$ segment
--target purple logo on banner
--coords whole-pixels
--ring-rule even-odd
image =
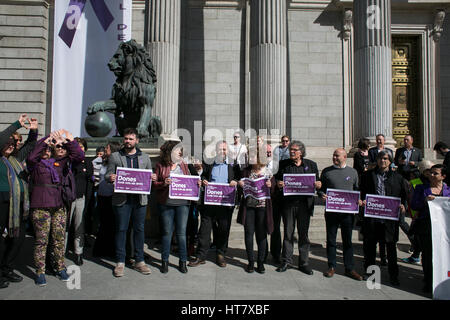
[[[200,190],[198,184],[199,178],[198,176],[180,175],[174,175],[176,174],[170,176],[172,182],[169,187],[169,199],[180,199],[197,201],[199,198],[199,192]]]
[[[235,206],[235,200],[236,188],[232,187],[227,184],[214,183],[210,183],[205,187],[204,204],[207,205]]]
[[[114,191],[121,193],[144,194],[150,194],[151,190],[151,178],[152,170],[140,169],[134,169],[128,168],[118,167],[116,171],[116,179],[114,185]]]
[[[87,0],[70,0],[69,6],[66,13],[63,23],[61,27],[58,35],[67,45],[70,48],[72,44],[78,24],[85,6]],[[91,4],[94,10],[94,12],[105,32],[109,27],[114,19],[105,2],[105,0],[91,0]]]
[[[283,174],[283,180],[284,184],[283,193],[285,195],[315,195],[315,189],[314,185],[316,176],[315,174]]]
[[[355,214],[359,212],[359,199],[360,193],[357,191],[353,191],[334,189],[327,189],[326,208],[326,212],[332,212],[351,213]]]
[[[244,182],[244,187],[243,189],[245,199],[249,196],[254,198],[258,200],[269,199],[270,199],[270,188],[267,187],[266,182],[266,178],[262,177],[264,178],[252,179],[246,178],[242,179]]]
[[[399,220],[399,216],[401,201],[401,199],[396,197],[389,197],[385,196],[373,195],[366,195],[365,217],[393,220]]]

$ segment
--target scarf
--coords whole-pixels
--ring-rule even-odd
[[[13,155],[8,158],[2,156],[1,160],[3,161],[5,165],[8,169],[8,180],[10,188],[10,195],[9,218],[9,225],[8,232],[10,237],[18,237],[20,229],[20,206],[21,202],[20,179],[19,174],[26,169],[23,164],[17,160]],[[29,211],[29,206],[28,187],[26,182],[22,179],[23,191],[23,220],[27,219]]]
[[[51,175],[52,181],[54,184],[58,184],[60,181],[60,179],[59,175],[54,166],[55,160],[54,158],[49,158],[51,159],[43,159],[39,161],[49,170]]]

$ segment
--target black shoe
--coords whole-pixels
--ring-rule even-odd
[[[12,271],[10,271],[6,273],[3,273],[3,278],[8,281],[11,282],[16,282],[14,283],[21,282],[23,279],[24,278],[20,276]]]
[[[289,268],[288,264],[284,262],[285,263],[283,263],[275,270],[278,272],[284,272]]]
[[[9,286],[9,282],[6,279],[2,277],[0,277],[0,289],[7,288]]]
[[[180,259],[179,264],[179,271],[182,273],[186,273],[188,272],[186,264],[186,261],[181,261]]]
[[[399,279],[398,281],[398,277],[390,277],[390,283],[395,286],[399,286],[400,284]]]
[[[168,261],[162,261],[162,264],[160,270],[161,273],[168,273]]]
[[[299,270],[304,273],[308,275],[313,275],[313,270],[307,265],[305,266],[299,266]]]
[[[76,254],[75,263],[75,264],[79,266],[83,265],[83,261],[82,254]]]
[[[249,262],[245,270],[247,271],[245,272],[252,273],[254,272],[254,264],[253,262]]]
[[[264,263],[258,263],[257,265],[256,272],[261,273],[259,274],[264,274],[265,272],[265,270]]]

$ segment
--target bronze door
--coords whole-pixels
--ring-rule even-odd
[[[403,146],[403,139],[406,134],[410,134],[414,139],[414,145],[418,147],[422,146],[420,127],[419,96],[419,89],[418,82],[420,74],[419,69],[419,37],[392,36],[392,84],[393,88],[392,92],[393,96],[393,138],[397,141],[397,147]]]

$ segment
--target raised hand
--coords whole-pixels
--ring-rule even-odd
[[[66,137],[69,141],[73,141],[74,139],[73,135],[68,131],[64,129],[62,129],[62,130]]]
[[[22,114],[20,115],[18,120],[21,126],[27,129],[29,128],[29,125],[26,125],[26,123],[27,119],[28,119],[26,114]]]
[[[37,129],[38,129],[38,123],[37,119],[33,118],[29,119],[28,120],[29,124],[30,124],[29,128],[30,130]]]

